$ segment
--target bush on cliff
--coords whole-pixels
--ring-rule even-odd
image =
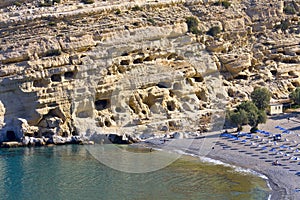
[[[140,6],[136,5],[134,7],[133,6],[131,10],[134,11],[142,11],[143,10]]]
[[[207,34],[214,37],[218,35],[221,31],[221,28],[218,26],[213,26],[215,27],[211,27],[207,32]]]
[[[287,14],[291,15],[296,14],[296,12],[295,8],[289,5],[288,5],[284,7],[283,10],[285,14]]]
[[[280,29],[284,31],[290,28],[291,23],[290,23],[288,19],[284,20],[282,20],[280,24],[276,26],[276,29]]]
[[[198,19],[195,17],[194,17],[190,16],[192,17],[187,17],[186,20],[186,22],[188,26],[188,32],[190,32],[194,34],[202,34],[200,30],[198,28]]]
[[[228,1],[226,0],[222,1],[220,0],[216,2],[212,5],[218,6],[222,6],[227,9],[228,8],[230,7],[231,3]]]

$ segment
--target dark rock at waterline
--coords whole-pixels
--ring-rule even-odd
[[[109,141],[110,141],[115,144],[130,144],[135,143],[141,141],[137,138],[135,138],[130,135],[126,134],[121,135],[113,134],[109,134],[108,137]]]
[[[23,144],[16,141],[11,141],[9,142],[2,142],[1,147],[4,148],[11,148],[23,146],[21,145]]]

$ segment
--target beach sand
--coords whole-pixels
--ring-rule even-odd
[[[266,124],[260,125],[258,129],[270,132],[273,134],[282,133],[276,126],[281,126],[292,131],[290,134],[282,134],[282,141],[274,143],[272,139],[260,133],[256,134],[252,134],[252,138],[244,136],[239,138],[238,140],[230,138],[220,137],[220,134],[225,131],[221,131],[202,134],[204,137],[180,139],[170,139],[166,141],[159,139],[154,139],[138,145],[186,154],[190,154],[195,156],[212,158],[226,163],[244,168],[253,170],[268,177],[268,181],[272,189],[271,195],[271,199],[293,199],[297,200],[300,199],[300,176],[296,175],[296,173],[300,173],[300,160],[296,160],[300,157],[300,122],[299,115],[295,114],[290,114],[288,115],[283,115],[270,117]],[[276,166],[272,164],[277,159],[280,165]],[[284,146],[285,148],[280,148]]]

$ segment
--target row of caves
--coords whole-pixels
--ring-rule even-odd
[[[154,61],[157,59],[174,60],[174,61],[183,60],[183,57],[178,55],[175,53],[166,53],[154,55],[147,55],[143,53],[141,53],[137,54],[133,59],[132,57],[128,58],[129,54],[128,53],[124,53],[123,55],[124,59],[120,60],[119,64],[122,65],[140,64],[142,64],[145,62],[149,62]]]
[[[120,116],[127,111],[128,120],[135,125],[138,125],[150,122],[156,119],[161,119],[161,123],[167,123],[168,130],[174,130],[180,127],[179,123],[174,118],[179,116],[183,112],[191,111],[193,106],[199,110],[204,110],[208,105],[207,101],[209,100],[206,89],[199,89],[205,87],[204,79],[195,69],[191,64],[184,60],[183,57],[174,53],[165,52],[159,49],[149,49],[145,50],[138,50],[124,53],[120,56],[115,58],[113,64],[101,70],[107,72],[98,83],[96,97],[94,104],[94,111],[96,115],[95,119],[99,127],[107,128],[122,124]],[[135,81],[134,79],[150,75],[153,71],[153,65],[159,69],[154,69],[155,75],[159,77],[161,74],[158,72],[166,73],[162,68],[166,68],[168,74],[174,72],[182,72],[178,80],[160,80],[156,79],[152,82],[151,80],[142,82],[137,88],[133,88],[131,91],[120,91],[129,96],[125,96],[127,108],[123,105],[115,108],[111,101],[114,89],[114,85],[122,84],[122,76],[130,77]],[[182,105],[186,98],[190,99],[190,105]],[[149,74],[147,70],[151,71]],[[138,72],[138,74],[131,74]]]
[[[76,71],[68,71],[61,74],[54,74],[50,76],[50,79],[44,79],[34,80],[33,82],[33,86],[36,87],[49,87],[47,86],[51,83],[54,83],[61,82],[65,80],[67,81],[72,80],[76,77]]]

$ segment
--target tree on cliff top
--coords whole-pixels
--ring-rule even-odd
[[[266,110],[268,107],[270,103],[271,94],[267,88],[255,88],[253,92],[251,94],[251,98],[253,102],[259,110]]]

